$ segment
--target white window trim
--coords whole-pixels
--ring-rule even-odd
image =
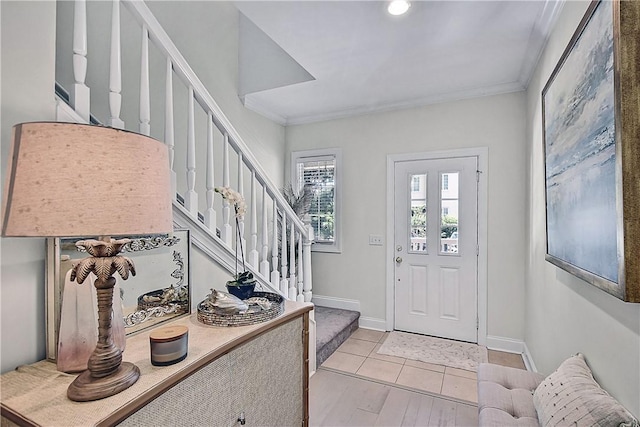
[[[339,148],[328,148],[326,149],[320,149],[297,151],[291,152],[291,162],[290,167],[292,183],[295,190],[298,190],[298,184],[297,179],[294,175],[298,161],[303,159],[326,156],[330,156],[335,157],[336,162],[335,177],[335,202],[334,207],[335,241],[332,243],[318,242],[312,243],[311,250],[315,252],[336,253],[341,253],[342,235],[342,204],[341,200],[342,196],[342,150]]]

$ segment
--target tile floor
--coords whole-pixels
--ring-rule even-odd
[[[321,366],[369,378],[429,392],[436,393],[470,402],[477,403],[477,389],[475,372],[386,355],[378,354],[377,351],[388,335],[388,333],[366,329],[357,329]],[[500,352],[489,350],[489,362],[509,366],[526,369],[520,355]]]

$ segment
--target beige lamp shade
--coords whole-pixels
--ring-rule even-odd
[[[139,134],[106,127],[65,123],[41,122],[17,124],[13,129],[13,143],[7,171],[4,193],[2,236],[47,236],[51,237],[98,236],[167,233],[172,231],[172,209],[170,175],[167,146],[156,140]]]

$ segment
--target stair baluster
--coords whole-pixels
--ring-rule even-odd
[[[268,223],[267,200],[267,195],[266,186],[263,186],[262,197],[262,240],[261,238],[262,246],[261,248],[262,250],[260,268],[260,272],[264,278],[269,279],[269,264],[268,255],[269,251],[268,232]]]
[[[297,283],[296,279],[295,258],[296,254],[295,247],[295,226],[292,221],[290,225],[289,248],[289,279],[288,298],[295,301],[297,292],[296,291],[296,287]]]
[[[225,199],[223,199],[223,223],[221,231],[221,237],[224,243],[230,248],[232,247],[233,230],[230,221],[230,203]],[[228,188],[230,184],[229,165],[229,136],[226,132],[224,135],[223,150],[223,186]]]
[[[141,53],[140,89],[139,112],[139,117],[140,123],[139,125],[140,133],[149,136],[150,134],[150,122],[151,118],[150,107],[150,93],[149,70],[149,55],[148,30],[146,26],[143,26],[142,30]]]
[[[280,249],[281,253],[280,259],[281,269],[280,290],[284,296],[288,296],[288,282],[287,247],[287,219],[283,212],[282,216]]]
[[[216,213],[214,207],[215,186],[214,181],[214,126],[212,114],[210,111],[207,117],[207,151],[206,190],[207,208],[205,214],[205,224],[207,228],[215,233],[216,227]]]
[[[243,160],[243,156],[241,151],[237,152],[238,157],[237,170],[237,190],[240,195],[244,197],[244,176],[243,171],[244,165]],[[243,216],[238,217],[238,224],[237,222],[239,238],[243,248],[247,248],[245,237],[245,220],[245,215],[241,215]],[[235,243],[238,244],[238,242]]]
[[[185,207],[194,218],[198,218],[198,195],[195,190],[196,178],[196,147],[195,132],[194,89],[190,86],[189,88],[188,103],[187,156],[187,192],[185,198]]]
[[[86,85],[87,59],[87,25],[86,0],[76,0],[74,4],[73,44],[73,75],[75,83],[71,92],[71,102],[75,110],[80,116],[84,120],[88,123],[90,120],[90,88]]]
[[[255,171],[251,170],[251,198],[250,203],[251,213],[250,236],[251,239],[250,250],[248,254],[248,262],[254,269],[258,270],[259,264],[259,257],[257,247],[257,242],[258,238],[257,231],[257,205],[258,203],[256,197],[256,184]]]
[[[274,289],[280,290],[280,273],[278,269],[278,219],[277,202],[275,198],[273,200],[273,219],[272,250],[271,248],[272,256],[272,264],[271,279],[271,283]]]
[[[297,292],[296,301],[300,302],[304,302],[303,287],[304,282],[303,279],[304,274],[303,261],[303,238],[301,232],[298,235],[298,258],[297,262],[298,270],[298,275]]]
[[[165,91],[165,106],[164,137],[165,143],[168,147],[169,153],[169,164],[171,172],[171,190],[172,198],[176,201],[177,191],[177,176],[174,167],[175,150],[174,141],[174,122],[173,99],[173,68],[171,58],[168,57],[166,62]]]
[[[111,116],[108,122],[109,126],[121,129],[125,129],[125,124],[120,117],[122,97],[121,92],[122,87],[121,80],[121,60],[120,5],[120,0],[112,0],[112,7],[111,36],[110,64],[109,85],[109,107]]]

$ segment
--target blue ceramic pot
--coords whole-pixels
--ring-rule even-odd
[[[254,283],[239,285],[225,285],[229,293],[243,300],[250,298],[252,296],[255,286],[255,281]]]

